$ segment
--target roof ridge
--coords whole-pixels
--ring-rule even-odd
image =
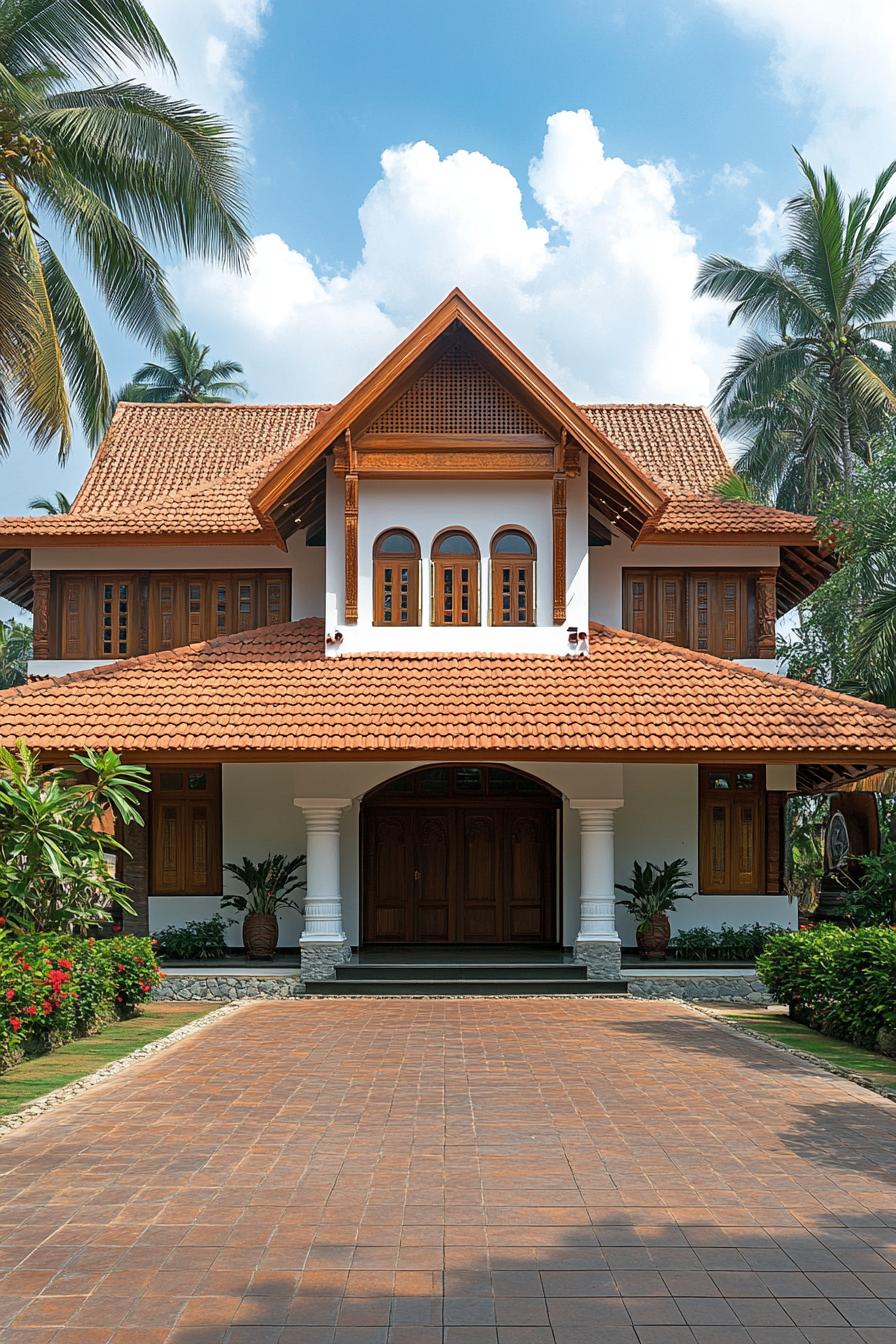
[[[129,407],[159,411],[200,411],[204,413],[211,411],[237,411],[281,409],[290,410],[301,409],[310,410],[314,409],[319,410],[332,409],[334,403],[314,402],[266,402],[216,403],[186,402],[178,403],[158,403],[120,400],[115,407]]]

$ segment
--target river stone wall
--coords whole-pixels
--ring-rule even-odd
[[[710,971],[705,975],[692,975],[679,978],[671,976],[654,977],[646,976],[631,976],[628,980],[628,991],[631,996],[653,999],[674,998],[689,1000],[724,1000],[743,1003],[767,1004],[773,1001],[762,981],[748,973],[741,976],[714,977]]]
[[[301,996],[304,992],[304,986],[297,974],[278,976],[274,975],[254,976],[250,974],[232,975],[217,975],[213,972],[202,974],[169,974],[153,991],[150,997],[155,1001],[180,1001],[203,1000],[224,1002],[247,998],[266,998],[283,999]]]

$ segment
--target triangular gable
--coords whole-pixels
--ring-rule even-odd
[[[666,494],[525,356],[460,290],[454,290],[383,362],[360,382],[269,474],[251,495],[252,505],[262,518],[271,518],[322,454],[334,447],[343,459],[384,415],[393,415],[392,407],[416,407],[414,414],[424,413],[418,392],[435,386],[435,379],[451,371],[452,350],[462,351],[480,377],[488,375],[493,405],[514,418],[519,427],[523,411],[537,428],[527,434],[530,439],[583,450],[603,479],[645,519],[666,501]],[[452,436],[462,437],[456,426],[466,413],[453,412]],[[391,465],[398,475],[402,458],[395,456]],[[468,438],[480,437],[478,428]]]
[[[449,435],[506,436],[543,435],[546,427],[537,420],[531,411],[476,358],[468,343],[458,340],[370,422],[365,431],[368,435]]]

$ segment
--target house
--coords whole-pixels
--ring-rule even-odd
[[[180,923],[217,910],[224,862],[277,850],[308,855],[306,915],[284,917],[281,942],[301,947],[304,979],[325,978],[361,944],[570,946],[594,977],[615,977],[634,928],[614,907],[614,882],[628,881],[633,860],[687,859],[699,896],[677,914],[678,925],[794,921],[782,880],[782,811],[785,797],[896,765],[896,712],[775,675],[775,620],[817,587],[834,567],[811,518],[716,496],[713,488],[729,469],[716,431],[703,409],[678,405],[575,405],[457,290],[337,405],[120,406],[69,515],[0,519],[0,592],[34,611],[33,681],[0,697],[0,741],[22,738],[52,757],[107,744],[152,770],[146,829],[126,836],[133,855],[124,867],[142,930]]]

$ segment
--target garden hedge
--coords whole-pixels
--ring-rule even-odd
[[[786,1004],[794,1017],[819,1030],[862,1046],[896,1054],[896,928],[884,927],[843,928],[828,924],[770,938],[755,967],[775,1001]]]
[[[133,1014],[161,978],[151,939],[125,935],[99,939],[78,937],[70,934],[14,934],[0,927],[0,1072],[21,1060],[25,1055],[46,1052],[72,1039],[96,1031],[103,1023]]]

